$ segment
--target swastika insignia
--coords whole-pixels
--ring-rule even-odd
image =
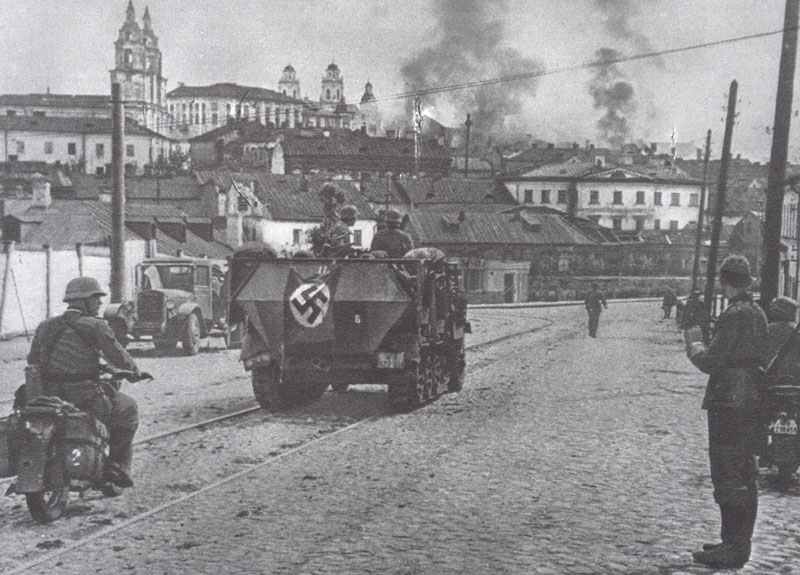
[[[302,326],[308,328],[313,328],[319,326],[322,322],[328,310],[330,301],[330,292],[328,286],[325,284],[306,283],[299,286],[292,294],[289,299],[289,306],[296,321]]]

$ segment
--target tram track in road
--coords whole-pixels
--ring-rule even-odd
[[[223,486],[257,470],[275,464],[288,457],[345,432],[387,416],[384,411],[348,423],[340,427],[316,432],[309,438],[271,456],[266,460],[248,465],[244,468],[213,481],[191,492],[163,501],[147,510],[129,517],[115,524],[103,527],[58,549],[26,562],[16,562],[7,575],[23,573],[87,544],[125,529],[148,518],[181,504],[202,494]],[[154,434],[140,439],[135,444],[155,444],[169,438],[194,430],[212,427],[224,422],[241,418],[262,410],[258,405]],[[475,352],[513,339],[544,330],[553,325],[555,321],[545,318],[532,316],[527,318],[540,324],[465,346],[465,351]],[[479,362],[471,369],[468,361],[467,373],[485,368],[489,364],[501,359],[489,362],[483,361]],[[289,416],[302,414],[303,406],[285,412]],[[412,411],[407,416],[414,416]]]

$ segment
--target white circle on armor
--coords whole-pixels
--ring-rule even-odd
[[[299,286],[292,294],[289,299],[289,306],[296,321],[303,327],[312,328],[319,326],[322,322],[328,310],[330,301],[330,292],[328,286],[325,284],[306,283]]]

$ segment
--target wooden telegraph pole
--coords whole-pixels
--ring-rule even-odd
[[[705,302],[707,314],[710,318],[713,310],[714,288],[716,274],[719,240],[722,223],[722,217],[725,207],[728,169],[731,152],[732,136],[738,87],[737,81],[733,80],[730,86],[721,160],[717,188],[714,215],[707,267],[707,276],[705,290]]]
[[[710,152],[711,131],[709,128],[707,135],[704,156],[703,180],[701,190],[699,211],[698,215],[697,230],[695,241],[695,251],[692,275],[692,291],[697,289],[702,243],[702,235],[704,230],[705,208],[706,198],[707,176]]]
[[[111,302],[116,303],[122,302],[126,291],[125,258],[125,185],[124,160],[124,127],[125,119],[120,87],[120,83],[112,83],[112,227],[111,250]]]
[[[465,146],[465,155],[464,172],[464,176],[466,179],[469,175],[468,169],[470,150],[470,134],[472,123],[470,114],[467,114],[465,125],[466,129]]]
[[[779,274],[781,225],[786,167],[788,151],[788,142],[791,120],[793,88],[798,35],[798,11],[800,0],[786,0],[785,14],[774,122],[772,146],[769,166],[765,217],[765,228],[763,248],[764,254],[764,262],[761,272],[761,304],[765,309],[777,295]]]

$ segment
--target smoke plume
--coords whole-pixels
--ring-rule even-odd
[[[605,111],[604,115],[598,120],[597,125],[600,139],[615,148],[621,147],[629,136],[630,128],[628,119],[636,110],[635,94],[633,86],[625,80],[625,76],[613,62],[622,55],[615,50],[608,48],[602,48],[596,52],[596,57],[599,64],[596,68],[596,74],[589,84],[589,92],[594,101],[594,107]]]
[[[630,22],[630,18],[639,14],[642,5],[653,4],[655,0],[594,0],[594,3],[603,16],[605,28],[614,39],[629,42],[638,53],[654,52],[653,46],[646,35],[634,29]],[[653,58],[652,62],[661,67],[664,62],[659,58]]]
[[[409,90],[417,90],[531,72],[537,72],[543,69],[540,63],[503,44],[505,30],[502,20],[508,9],[508,0],[432,0],[435,19],[436,44],[419,51],[403,64],[401,71]],[[426,109],[434,108],[433,116],[443,119],[437,112],[446,111],[461,124],[467,113],[471,114],[474,134],[481,138],[503,139],[513,123],[513,117],[521,112],[526,97],[534,96],[536,79],[524,79],[424,96],[423,101]]]

